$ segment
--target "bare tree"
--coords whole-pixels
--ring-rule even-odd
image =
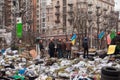
[[[78,37],[77,37],[79,45],[79,51],[81,49],[81,45],[83,37],[86,36],[87,36],[87,13],[85,12],[81,9],[76,9],[78,10],[74,11],[73,18],[73,33],[76,33]],[[76,31],[75,32],[75,30],[76,30]]]

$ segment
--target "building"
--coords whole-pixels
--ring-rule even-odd
[[[37,36],[41,36],[39,35],[43,36],[42,33],[43,35],[46,31],[46,10],[47,0],[33,0],[32,3],[33,8],[32,13],[33,21],[32,25],[33,23],[33,28],[36,35]]]
[[[59,36],[60,35],[68,35],[72,34],[72,33],[74,29],[73,30],[73,25],[74,23],[72,21],[73,15],[72,17],[73,13],[74,13],[79,10],[84,13],[88,16],[88,12],[91,11],[92,11],[91,16],[92,16],[91,20],[92,18],[92,23],[94,23],[94,25],[93,29],[96,29],[94,30],[96,34],[97,32],[98,25],[97,22],[97,18],[96,13],[98,9],[98,13],[100,14],[99,19],[100,22],[101,20],[101,23],[99,23],[99,31],[102,30],[103,26],[103,25],[105,21],[103,21],[103,15],[110,14],[110,12],[114,10],[114,6],[115,4],[114,0],[108,0],[110,1],[106,0],[52,0],[51,5],[53,9],[52,12],[53,10],[52,16],[53,14],[53,18],[50,19],[54,22],[50,24],[54,24],[52,26],[53,29],[51,34],[49,31],[50,34],[48,35],[55,35],[55,34]],[[89,23],[87,21],[86,25],[87,23],[87,27],[89,27]],[[89,33],[89,30],[86,31]],[[47,10],[49,10],[48,8],[50,7],[48,7]],[[47,15],[49,15],[48,13]]]
[[[12,5],[12,0],[4,0],[4,7],[5,15],[4,13],[5,19],[4,17],[5,21],[5,26],[10,27],[8,26],[12,26],[12,7],[13,3]]]
[[[4,0],[1,0],[0,3],[0,29],[5,27],[4,24]]]
[[[57,28],[53,27],[55,20],[53,18],[54,14],[53,13],[53,8],[52,3],[48,5],[47,4],[46,11],[46,25],[47,29],[46,30],[46,34],[47,36],[52,36],[50,37],[54,36],[55,32],[52,30]],[[53,35],[51,35],[51,34],[52,34]]]
[[[4,41],[4,34],[6,31],[4,21],[4,16],[5,18],[4,14],[5,10],[4,12],[4,4],[5,6],[4,0],[1,0],[0,3],[0,48],[4,46],[2,45]]]

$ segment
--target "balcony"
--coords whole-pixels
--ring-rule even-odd
[[[55,8],[60,8],[60,6],[61,5],[57,4],[56,3]]]
[[[69,1],[68,6],[73,6],[73,4],[74,3],[70,2]]]
[[[58,18],[56,21],[55,19],[55,23],[58,23],[56,24],[60,23],[60,21]]]
[[[61,15],[60,14],[59,10],[58,12],[55,12],[56,17],[57,16]]]

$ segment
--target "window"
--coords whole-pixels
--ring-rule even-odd
[[[59,4],[59,1],[57,1],[57,4]]]
[[[45,33],[45,29],[42,29],[42,33]]]
[[[39,14],[39,10],[37,10],[37,14]]]
[[[37,28],[39,28],[39,25],[37,25]]]
[[[63,6],[66,6],[66,0],[63,0]]]
[[[39,5],[37,5],[37,8],[39,8]]]
[[[45,18],[44,19],[43,17],[42,22],[45,22]]]
[[[40,15],[37,15],[37,19],[39,16]]]
[[[45,27],[45,23],[42,23],[42,27]]]
[[[63,13],[66,13],[66,7],[63,7]]]
[[[37,29],[38,34],[39,33],[39,29]]]
[[[39,20],[37,20],[37,23],[39,23]]]
[[[39,0],[37,0],[37,3],[39,3]]]

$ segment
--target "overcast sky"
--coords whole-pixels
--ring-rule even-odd
[[[119,10],[120,12],[120,0],[115,0],[115,4],[116,2],[115,6],[115,10]]]

